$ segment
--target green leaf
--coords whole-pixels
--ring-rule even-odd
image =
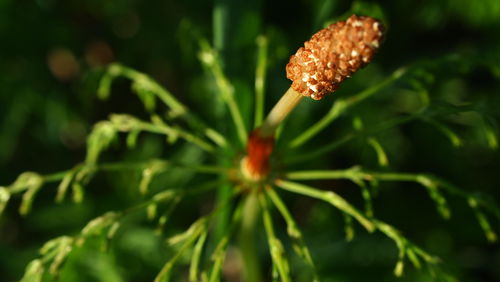
[[[0,186],[0,216],[1,216],[6,206],[9,201],[10,197],[10,193],[8,189],[5,187]]]
[[[108,235],[107,233],[112,226],[116,223],[120,215],[115,212],[108,212],[88,222],[86,226],[82,229],[81,233],[81,237],[78,241],[78,245],[82,245],[88,237],[92,236],[96,236],[104,234]]]
[[[259,200],[261,204],[263,221],[266,232],[269,248],[274,267],[275,266],[280,278],[284,282],[291,281],[289,265],[288,261],[285,255],[285,251],[283,246],[281,242],[275,235],[274,230],[274,225],[270,213],[267,201],[267,198],[262,195],[259,195]]]
[[[355,236],[355,229],[354,231],[352,216],[349,215],[343,212],[344,224],[345,240],[349,242],[353,240]]]
[[[56,202],[59,203],[61,203],[64,199],[68,189],[75,175],[75,173],[74,171],[70,171],[65,175],[63,179],[60,183],[58,187],[56,198]]]
[[[116,137],[117,136],[117,132],[114,125],[108,121],[101,121],[96,124],[87,139],[87,150],[86,163],[91,164],[97,163],[99,156],[101,152],[108,148]]]
[[[29,172],[21,174],[14,184],[11,190],[17,189],[20,187],[24,187],[26,190],[23,195],[22,200],[19,210],[21,215],[27,215],[30,211],[36,194],[42,186],[44,182],[43,177],[37,173]]]
[[[109,72],[106,72],[102,77],[99,83],[99,85],[97,91],[97,95],[99,99],[104,100],[108,99],[110,95],[110,92],[113,79],[114,81],[115,76]]]
[[[473,197],[469,197],[468,199],[468,203],[474,212],[475,215],[482,229],[483,230],[488,241],[493,243],[497,241],[497,236],[495,232],[493,230],[485,214],[479,209],[478,204],[475,198]]]
[[[31,261],[26,268],[25,272],[21,280],[21,282],[41,282],[42,280],[43,275],[45,271],[42,261],[40,259],[36,259],[32,261]]]
[[[72,190],[73,202],[76,203],[80,203],[83,201],[84,195],[84,189],[81,183],[77,182],[76,182],[72,184]]]
[[[445,219],[449,219],[451,215],[451,212],[447,204],[446,198],[443,196],[439,189],[438,183],[434,181],[430,178],[422,175],[422,176],[417,177],[417,181],[423,186],[426,187],[430,197],[436,204],[439,214]]]
[[[203,231],[196,244],[195,245],[192,257],[191,256],[191,261],[189,273],[189,279],[191,282],[195,282],[199,281],[199,266],[202,253],[203,249],[208,233],[207,231]]]
[[[143,81],[141,80],[137,80],[132,84],[132,88],[135,93],[137,93],[138,96],[142,102],[146,111],[151,112],[155,111],[156,104],[155,95],[148,89],[148,85],[144,85]]]
[[[168,261],[164,265],[161,270],[155,278],[154,282],[164,282],[169,281],[172,269],[175,264],[180,257],[196,240],[200,236],[202,232],[206,230],[207,218],[203,217],[193,223],[188,230],[183,233],[172,238],[166,241],[171,245],[181,242],[185,242],[183,244],[174,256]]]

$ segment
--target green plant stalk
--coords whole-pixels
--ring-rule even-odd
[[[206,142],[202,139],[196,136],[191,133],[176,126],[170,126],[163,121],[159,116],[153,115],[151,118],[152,122],[143,121],[132,116],[124,114],[111,114],[109,120],[115,129],[121,132],[125,132],[142,131],[160,134],[163,134],[170,138],[175,138],[180,137],[208,152],[212,152],[216,149],[212,145]]]
[[[319,281],[318,274],[317,276],[316,268],[311,255],[309,249],[305,243],[304,243],[302,234],[295,221],[285,204],[280,197],[273,188],[269,187],[266,190],[266,192],[269,197],[274,205],[282,215],[284,219],[287,224],[287,232],[291,238],[294,242],[295,246],[292,247],[297,253],[306,263],[311,269],[313,274],[313,281]]]
[[[264,98],[265,84],[267,65],[268,42],[267,37],[262,35],[257,38],[257,46],[258,50],[257,55],[257,64],[255,76],[255,100],[254,123],[254,128],[256,128],[262,124],[264,117],[264,113],[265,103]]]
[[[213,17],[213,27],[212,25],[214,49],[220,54],[217,58],[214,52],[206,40],[199,39],[201,51],[211,55],[212,62],[201,60],[209,71],[214,75],[217,85],[222,93],[222,100],[228,104],[225,96],[229,96],[233,93],[223,94],[227,91],[231,91],[231,89],[227,89],[229,82],[224,79],[223,68],[225,64],[225,52],[228,47],[229,30],[230,22],[229,22],[231,10],[229,3],[232,0],[216,0],[212,11]],[[221,240],[229,222],[230,213],[228,207],[220,211],[217,215],[214,238],[216,242]],[[230,112],[235,124],[240,141],[245,144],[246,134],[241,116],[239,109],[234,107],[235,103],[231,103]],[[233,186],[227,185],[221,185],[217,192],[216,199],[216,206],[221,206],[230,198]],[[219,99],[214,99],[217,108],[223,108]],[[221,86],[226,86],[225,90]],[[220,124],[219,128],[224,125]],[[235,114],[238,119],[235,119]],[[224,117],[218,116],[222,119]],[[244,132],[241,132],[242,128]]]
[[[258,248],[256,244],[256,226],[258,222],[260,212],[257,189],[254,189],[247,197],[244,204],[243,211],[239,242],[244,264],[244,281],[251,282],[258,282],[262,281],[258,252]]]
[[[114,63],[109,68],[109,72],[114,76],[123,76],[135,82],[139,82],[144,84],[144,86],[147,86],[150,91],[157,94],[158,98],[171,108],[173,116],[180,116],[186,114],[188,111],[186,107],[182,104],[168,91],[146,75],[142,73],[117,63]]]
[[[230,12],[228,0],[216,0],[214,4],[213,12],[213,38],[214,46],[217,50],[224,51],[227,46],[228,36],[229,18]]]
[[[472,193],[468,193],[444,180],[430,174],[412,173],[383,172],[367,171],[362,170],[360,167],[354,167],[344,170],[329,170],[324,171],[320,170],[314,171],[302,171],[290,172],[284,175],[286,178],[292,180],[310,180],[333,179],[346,179],[354,181],[359,180],[371,181],[375,180],[380,181],[390,181],[415,182],[425,186],[429,183],[433,183],[453,195],[461,197],[467,200],[470,199],[474,199],[480,205],[492,213],[498,218],[500,219],[500,208],[494,204]]]
[[[359,211],[348,202],[337,194],[332,191],[325,191],[321,190],[305,185],[298,183],[288,181],[280,180],[276,180],[275,185],[285,190],[299,194],[318,199],[329,203],[343,212],[355,218],[361,224],[370,232],[374,231],[375,227],[371,220],[366,217],[363,213]]]
[[[228,170],[227,168],[212,166],[194,165],[178,164],[163,160],[158,159],[154,160],[141,162],[125,162],[103,163],[95,165],[91,165],[90,168],[96,171],[108,172],[117,171],[142,170],[150,166],[152,162],[164,163],[165,170],[171,167],[174,167],[193,170],[201,173],[216,174],[226,174]],[[87,166],[80,164],[71,169],[45,175],[40,175],[44,184],[61,181],[68,173],[75,173],[75,170],[80,170]],[[9,192],[13,194],[16,193],[20,193],[25,191],[27,187],[24,186],[17,189],[10,189]]]
[[[167,190],[158,193],[146,201],[134,206],[118,212],[108,212],[88,222],[86,226],[80,231],[80,233],[72,237],[67,236],[59,237],[59,238],[64,239],[65,245],[57,250],[49,251],[49,243],[47,243],[41,248],[40,253],[42,257],[33,261],[39,261],[43,264],[50,264],[49,273],[52,275],[57,275],[57,272],[61,265],[69,254],[69,253],[73,251],[73,245],[82,245],[88,237],[100,234],[106,228],[108,239],[110,239],[111,229],[114,229],[113,233],[117,231],[114,226],[119,227],[119,223],[123,218],[131,213],[141,210],[147,207],[151,204],[156,204],[171,200],[175,193],[173,190]]]
[[[226,97],[226,102],[228,106],[233,120],[235,124],[240,141],[243,146],[245,146],[247,141],[247,131],[245,127],[241,113],[235,99],[234,98],[234,93],[232,87],[230,91]]]
[[[247,140],[247,133],[240,110],[234,96],[234,88],[226,76],[222,68],[219,55],[210,45],[206,40],[200,39],[199,43],[201,51],[199,56],[201,61],[206,68],[213,76],[218,89],[219,89],[221,98],[227,106],[235,126],[240,141],[242,145],[245,145]]]
[[[371,232],[378,230],[394,241],[399,249],[399,258],[394,271],[397,276],[402,275],[405,255],[406,257],[407,255],[414,265],[418,265],[417,256],[423,259],[430,264],[435,264],[439,262],[439,259],[427,253],[417,246],[413,244],[407,239],[394,227],[384,222],[374,218],[369,218],[352,206],[341,197],[330,191],[324,191],[305,185],[293,182],[285,181],[277,179],[274,183],[282,189],[328,202],[343,212],[343,213],[353,217],[369,231]]]
[[[232,214],[232,218],[230,224],[225,233],[217,244],[211,258],[213,262],[212,270],[210,274],[210,282],[215,282],[220,281],[220,276],[224,261],[226,257],[226,251],[232,237],[240,223],[243,208],[245,203],[240,201]]]
[[[185,119],[192,128],[201,128],[203,133],[215,143],[224,147],[227,142],[223,135],[213,129],[206,126],[198,119],[190,113],[188,109],[174,97],[174,95],[167,90],[145,74],[132,69],[117,63],[109,65],[108,72],[108,76],[115,77],[122,76],[136,83],[142,83],[142,86],[146,88],[153,93],[166,105],[171,109],[170,115],[173,117],[181,117]],[[105,97],[108,95],[102,94],[101,96]],[[102,90],[97,91],[102,93]],[[105,86],[109,88],[109,85]]]
[[[208,230],[204,230],[196,243],[194,248],[193,253],[191,260],[189,274],[189,281],[192,282],[197,282],[199,278],[198,276],[200,259],[207,236],[208,234]]]
[[[384,167],[388,166],[389,163],[387,155],[384,150],[384,149],[380,143],[376,138],[372,137],[371,137],[367,139],[368,144],[373,148],[377,156],[378,161],[379,165]]]
[[[398,69],[387,78],[381,82],[350,97],[336,100],[327,114],[316,123],[291,141],[289,145],[290,148],[295,148],[302,145],[315,136],[332,122],[349,109],[360,102],[363,101],[372,96],[401,77],[406,71],[405,69]]]
[[[287,259],[284,253],[284,248],[280,240],[275,236],[273,224],[268,204],[267,199],[264,194],[259,194],[259,200],[262,210],[262,216],[265,229],[268,241],[269,249],[271,256],[273,264],[273,268],[276,269],[279,276],[283,282],[290,282],[291,280],[289,269],[289,264]]]
[[[154,281],[157,282],[165,282],[170,280],[170,272],[177,261],[185,251],[193,245],[202,233],[207,228],[206,225],[209,217],[202,217],[192,224],[190,228],[186,232],[186,239],[180,248],[174,256],[164,265]]]

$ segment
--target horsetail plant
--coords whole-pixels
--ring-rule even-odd
[[[359,120],[355,132],[335,142],[298,156],[284,156],[281,161],[283,166],[275,166],[271,160],[281,158],[273,152],[277,128],[306,95],[318,101],[338,88],[340,83],[371,61],[382,41],[384,30],[381,22],[370,17],[352,15],[347,20],[335,23],[319,31],[292,56],[286,68],[288,78],[292,80],[292,85],[264,120],[263,116],[267,37],[261,36],[258,40],[259,52],[255,84],[256,94],[255,121],[256,129],[248,132],[235,96],[234,87],[221,67],[217,52],[203,39],[199,39],[200,61],[212,77],[232,120],[238,141],[234,142],[215,128],[208,125],[166,89],[147,75],[119,64],[110,64],[100,81],[98,96],[104,100],[110,95],[112,82],[119,77],[131,80],[133,92],[137,94],[150,114],[150,120],[143,120],[128,114],[111,114],[108,120],[97,122],[87,139],[87,153],[85,161],[65,171],[47,175],[30,172],[23,173],[10,185],[0,188],[0,214],[13,196],[22,195],[19,211],[23,216],[29,213],[37,193],[48,183],[59,183],[55,201],[60,203],[71,193],[74,202],[82,202],[86,190],[95,175],[109,172],[136,173],[142,176],[137,191],[146,198],[143,202],[121,211],[109,211],[87,223],[80,232],[72,236],[60,236],[49,241],[41,248],[39,257],[30,262],[26,268],[22,281],[41,281],[47,279],[56,279],[70,256],[90,239],[98,239],[103,252],[131,215],[145,212],[150,220],[157,223],[159,232],[164,230],[172,213],[186,197],[213,191],[227,185],[233,187],[230,197],[216,204],[213,209],[193,222],[185,231],[166,238],[160,235],[165,245],[176,250],[159,271],[154,281],[179,281],[181,275],[174,266],[189,263],[187,278],[191,281],[220,281],[227,254],[235,246],[239,247],[244,263],[243,274],[245,281],[263,281],[255,235],[258,230],[265,230],[272,265],[270,273],[274,281],[292,281],[297,274],[289,257],[286,246],[274,222],[273,212],[275,208],[286,224],[286,230],[293,250],[309,268],[309,281],[321,281],[321,275],[314,264],[314,253],[308,248],[299,225],[282,197],[286,192],[325,202],[340,211],[346,219],[346,237],[349,241],[354,235],[353,222],[357,222],[368,232],[379,232],[394,241],[399,251],[394,270],[395,276],[402,276],[407,260],[416,268],[424,268],[441,279],[449,278],[439,267],[440,260],[414,243],[395,227],[375,217],[372,205],[372,186],[377,186],[379,182],[415,182],[425,188],[441,216],[448,219],[452,215],[447,203],[447,195],[456,196],[466,201],[476,216],[489,241],[495,241],[497,237],[484,211],[500,220],[500,209],[486,198],[462,190],[440,178],[429,174],[374,171],[357,166],[341,170],[311,170],[287,171],[286,166],[318,157],[359,136],[370,136],[369,143],[377,153],[381,163],[387,163],[387,158],[382,147],[371,134],[375,130],[389,128],[420,117],[413,116],[392,120],[376,129],[365,129]],[[199,155],[208,156],[204,161],[189,162],[182,158],[145,160],[140,162],[101,162],[100,157],[121,134],[127,134],[126,144],[130,147],[136,146],[138,135],[146,133],[164,136],[167,143],[198,148]],[[330,111],[321,119],[287,144],[283,144],[285,149],[291,151],[303,145],[356,104],[361,103],[408,73],[410,68],[401,68],[378,84],[348,98],[336,99]],[[366,209],[357,208],[341,195],[331,190],[320,189],[301,182],[322,179],[346,179],[361,187]],[[151,189],[154,178],[173,170],[187,170],[191,176],[205,175],[212,180],[202,184],[187,181],[183,186],[159,190]],[[220,236],[215,236],[213,231],[222,210],[230,211],[231,215]],[[168,108],[166,115],[154,114],[158,100]],[[161,216],[157,214],[159,209],[166,210]],[[226,158],[224,162],[216,161],[221,157]]]

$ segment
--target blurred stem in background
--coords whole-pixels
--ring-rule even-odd
[[[240,246],[242,254],[244,266],[244,281],[253,282],[258,282],[262,280],[258,256],[258,248],[256,248],[256,228],[260,214],[258,198],[259,191],[253,191],[246,197],[243,213],[240,238]]]
[[[236,75],[231,70],[237,71],[234,67],[229,65],[227,58],[235,44],[231,38],[237,37],[238,32],[238,28],[241,28],[243,13],[243,6],[256,6],[255,0],[243,4],[236,0],[216,0],[213,12],[213,45],[219,57],[222,69],[230,79]],[[260,213],[258,199],[254,192],[247,197],[243,211],[242,217],[241,233],[239,239],[240,247],[243,257],[244,277],[244,281],[256,282],[261,280],[261,275],[258,257],[258,249],[256,245],[256,226]],[[225,234],[230,218],[230,210],[227,208],[222,208],[219,214],[215,231],[215,240],[218,241]],[[231,195],[232,186],[226,185],[219,189],[217,197],[217,205],[226,202]],[[217,109],[223,109],[220,115],[226,115],[226,109],[222,99],[217,99]],[[227,132],[228,128],[218,128],[222,133]],[[263,96],[258,102],[263,105]],[[263,113],[258,114],[263,116]],[[223,121],[223,118],[218,119]],[[262,86],[261,91],[263,95]]]
[[[213,9],[213,45],[215,49],[219,54],[219,58],[222,68],[224,69],[226,65],[224,56],[227,45],[227,38],[228,34],[227,30],[229,26],[229,2],[233,0],[216,0]],[[225,232],[224,231],[227,227],[229,220],[230,213],[229,209],[225,208],[218,213],[215,230],[215,242],[219,241]],[[231,188],[227,183],[219,188],[217,195],[217,201],[216,205],[218,206],[227,201],[231,194]],[[224,104],[222,99],[214,99],[215,113],[219,115],[218,119],[221,119],[221,116],[225,114]],[[223,123],[219,123],[218,126],[226,128],[217,128],[224,136],[227,132],[227,128]]]

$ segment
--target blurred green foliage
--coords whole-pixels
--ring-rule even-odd
[[[359,2],[326,0],[278,1],[193,0],[181,1],[120,1],[0,0],[0,185],[10,185],[24,170],[47,174],[70,169],[85,159],[87,136],[96,122],[107,118],[110,113],[128,113],[148,121],[143,105],[154,108],[146,94],[139,98],[131,93],[129,80],[119,79],[113,83],[110,98],[102,103],[95,97],[105,66],[112,62],[119,62],[147,74],[166,87],[206,123],[212,125],[237,145],[238,135],[217,91],[217,84],[204,70],[197,58],[200,50],[193,33],[209,38],[220,55],[224,70],[232,84],[247,130],[253,126],[253,91],[257,52],[256,38],[263,34],[269,39],[265,113],[289,86],[284,70],[288,57],[315,31],[327,23],[344,18],[354,12],[381,18],[387,25],[387,38],[374,62],[351,79],[323,102],[304,101],[288,119],[278,145],[280,155],[285,157],[301,156],[338,140],[353,130],[371,129],[399,116],[415,116],[414,120],[369,136],[358,136],[332,152],[296,165],[290,164],[289,169],[342,169],[356,165],[384,171],[423,172],[440,176],[470,192],[478,191],[498,201],[500,161],[497,138],[500,110],[500,2],[495,0],[473,1],[460,0]],[[461,281],[500,281],[500,253],[498,243],[488,244],[467,202],[457,197],[448,197],[452,218],[446,221],[437,216],[434,204],[418,185],[413,183],[390,183],[379,186],[372,207],[377,217],[398,227],[411,240],[442,259],[444,269]],[[86,189],[82,203],[54,203],[57,185],[49,184],[46,189],[33,189],[37,196],[28,215],[19,216],[20,197],[12,197],[0,220],[0,281],[18,281],[45,242],[62,235],[75,236],[91,220],[111,210],[122,210],[142,201],[138,190],[142,177],[141,172],[97,174]],[[407,266],[403,278],[394,277],[392,269],[398,251],[391,241],[379,234],[373,235],[359,229],[351,243],[345,240],[343,216],[331,207],[308,198],[284,197],[303,232],[323,281],[432,281],[428,273]],[[129,217],[112,240],[92,239],[69,256],[59,275],[60,281],[152,281],[163,265],[176,252],[158,237],[153,224],[144,220],[144,213]],[[207,160],[200,149],[185,145],[166,146],[164,137],[140,134],[129,151],[112,137],[109,141],[110,151],[102,157],[105,161],[115,160],[136,161],[154,158],[179,158],[194,163]],[[287,143],[326,114],[337,99],[345,99],[382,81],[399,68],[405,68],[404,76],[377,92],[370,100],[353,107],[304,146],[288,154]],[[169,221],[168,234],[180,233],[213,206],[213,197],[196,196],[179,205]],[[157,192],[166,187],[180,187],[209,179],[177,167],[152,179],[150,190]],[[346,181],[318,180],[315,186],[331,188],[357,206],[364,206],[357,186]],[[285,238],[286,227],[276,215],[276,237]],[[494,231],[499,232],[499,220],[487,214]],[[304,264],[294,257],[292,264],[302,270]],[[270,259],[262,253],[262,263],[270,266]],[[189,263],[189,256],[181,256],[178,261]],[[297,281],[307,280],[297,271]],[[259,239],[265,247],[264,230]],[[231,282],[231,272],[222,275]],[[158,213],[169,212],[160,207]],[[36,263],[29,269],[36,271]]]

